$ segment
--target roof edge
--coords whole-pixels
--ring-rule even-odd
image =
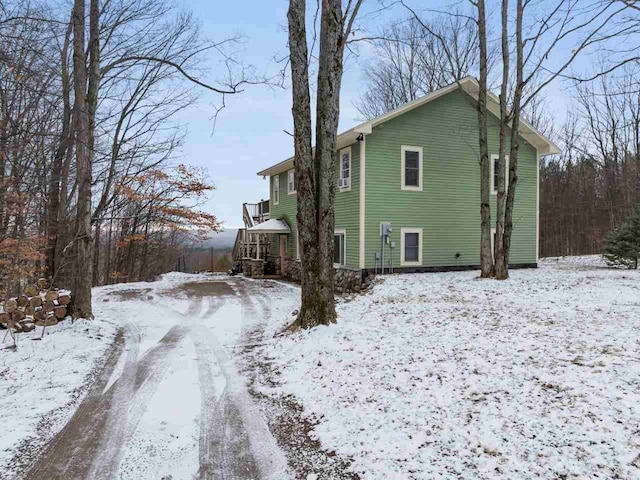
[[[463,78],[394,109],[373,119],[361,123],[343,132],[337,136],[338,148],[343,148],[345,141],[349,141],[350,137],[356,137],[361,133],[366,135],[371,134],[373,128],[409,111],[450,93],[460,88],[475,98],[479,89],[479,81],[471,75]],[[537,144],[533,144],[529,139],[524,138],[537,148],[541,157],[561,153],[559,147],[541,133],[527,121],[521,118],[519,123],[530,131],[520,133],[523,137],[527,135],[538,140]],[[256,173],[260,176],[269,176],[279,174],[292,168],[294,156],[293,156]],[[495,105],[499,105],[499,99],[493,92],[488,91],[488,97]],[[541,149],[539,144],[545,144],[546,149]]]

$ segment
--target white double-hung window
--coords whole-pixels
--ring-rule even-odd
[[[422,235],[423,231],[422,228],[401,228],[401,266],[417,266],[422,265]]]
[[[341,191],[350,190],[351,186],[351,146],[340,151],[340,168],[338,186]]]
[[[401,148],[401,190],[416,191],[422,191],[423,187],[423,151],[422,147],[416,146],[407,146],[403,145]]]
[[[491,155],[491,194],[497,194],[498,181],[499,165],[499,155]],[[505,174],[505,191],[508,186],[509,182],[508,174],[509,156],[507,155],[503,166]]]
[[[273,204],[275,205],[279,205],[279,201],[280,197],[279,192],[280,188],[279,181],[279,175],[275,175],[274,177],[273,175]]]
[[[288,171],[287,175],[288,183],[287,181],[288,189],[288,193],[289,195],[294,194],[296,193],[295,176],[295,172],[293,169]]]

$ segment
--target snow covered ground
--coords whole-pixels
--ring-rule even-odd
[[[537,270],[513,270],[509,281],[479,280],[476,272],[437,273],[388,276],[369,294],[340,302],[338,324],[269,341],[263,350],[279,371],[279,386],[264,388],[266,394],[294,395],[317,425],[313,433],[325,448],[354,459],[353,469],[366,479],[427,479],[640,478],[640,271],[606,269],[597,256],[543,260]],[[297,302],[297,290],[278,285],[271,289],[273,319],[268,336],[287,322]]]
[[[105,354],[113,343],[116,330],[115,325],[101,318],[89,322],[83,321],[72,323],[67,320],[54,327],[47,327],[43,339],[38,341],[42,334],[40,326],[28,334],[18,334],[17,351],[0,349],[0,402],[1,407],[0,440],[0,478],[11,478],[11,468],[8,464],[18,448],[22,451],[22,457],[33,454],[64,425],[74,412],[75,407],[86,391],[86,385],[96,368],[100,368]],[[5,335],[7,330],[0,330],[0,341]],[[21,448],[23,443],[29,441],[29,448]],[[10,345],[8,338],[0,347]]]
[[[17,352],[0,351],[0,399],[3,416],[0,439],[0,479],[96,478],[128,480],[156,479],[191,480],[195,478],[253,478],[281,480],[287,477],[286,458],[271,435],[262,413],[251,398],[242,375],[238,373],[233,361],[234,348],[268,316],[263,289],[255,284],[250,294],[243,279],[206,274],[194,275],[173,273],[165,275],[158,281],[115,285],[93,289],[95,320],[50,327],[43,342],[33,342],[29,336],[21,336]]]
[[[23,334],[17,353],[0,349],[0,403],[3,407],[0,440],[0,479],[15,478],[16,458],[28,463],[71,417],[77,405],[94,394],[111,407],[105,424],[87,431],[97,439],[95,445],[89,441],[77,455],[69,456],[62,438],[59,457],[50,454],[43,465],[72,462],[86,457],[94,475],[113,471],[121,479],[173,478],[189,480],[220,460],[215,458],[220,432],[229,432],[229,451],[240,457],[251,451],[255,469],[282,457],[235,364],[243,354],[241,341],[254,346],[244,359],[258,358],[277,372],[260,384],[261,372],[255,372],[255,390],[278,401],[293,395],[315,425],[312,434],[325,449],[353,462],[351,469],[365,479],[533,479],[640,478],[640,272],[605,268],[596,256],[544,260],[538,270],[515,270],[507,282],[477,279],[477,272],[385,276],[369,294],[339,300],[339,324],[285,336],[272,336],[292,320],[299,303],[299,288],[285,283],[170,273],[157,282],[118,285],[95,289],[96,320],[52,327],[42,342]],[[95,378],[120,326],[127,340],[119,364],[87,393],[87,381]],[[228,407],[232,410],[232,417],[215,417]],[[87,410],[88,426],[95,417]]]
[[[150,312],[153,308],[139,296],[134,302],[109,301],[109,294],[134,290],[163,291],[168,290],[189,280],[197,280],[197,276],[173,273],[164,276],[160,282],[116,285],[94,289],[94,310],[96,318],[91,321],[80,321],[73,323],[68,319],[53,327],[47,327],[44,338],[39,341],[43,328],[39,328],[27,334],[19,334],[17,351],[0,349],[0,400],[2,421],[0,429],[0,478],[14,478],[15,460],[27,463],[37,456],[38,452],[69,420],[84,397],[91,382],[104,364],[105,356],[110,351],[119,327],[124,323],[136,321],[135,327],[139,333],[144,330],[139,351],[143,352],[158,341],[171,326],[171,317],[159,312]],[[149,325],[149,316],[158,313],[153,319],[153,325]],[[10,344],[8,336],[0,348]],[[6,331],[0,331],[0,341],[5,337]]]

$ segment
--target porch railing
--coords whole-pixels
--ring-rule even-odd
[[[257,203],[243,203],[243,213],[245,225],[249,227],[262,222],[269,220],[269,200],[264,200]]]

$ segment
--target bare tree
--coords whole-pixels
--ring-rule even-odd
[[[477,72],[478,68],[478,42],[477,25],[473,18],[466,16],[459,10],[441,14],[429,20],[425,20],[412,8],[402,1],[405,8],[410,14],[409,19],[392,23],[382,29],[373,41],[375,52],[375,59],[365,67],[365,76],[367,83],[367,89],[356,103],[359,112],[366,118],[376,117],[426,94]],[[489,53],[489,63],[493,56]]]
[[[56,5],[40,2],[37,7],[18,0],[1,1],[0,5],[0,290],[15,290],[22,284],[46,273],[59,285],[73,288],[77,316],[91,317],[91,283],[110,281],[109,272],[116,272],[113,252],[118,250],[116,239],[124,229],[123,237],[136,243],[129,250],[150,259],[152,246],[141,248],[136,242],[139,236],[171,246],[183,238],[166,227],[171,215],[158,215],[163,202],[132,201],[125,192],[138,187],[136,182],[161,169],[169,170],[175,165],[185,130],[175,119],[177,113],[195,101],[195,88],[212,91],[219,99],[240,92],[246,85],[266,82],[234,58],[233,48],[241,38],[234,36],[215,43],[201,39],[193,17],[165,0],[111,0],[107,2],[79,0],[70,14],[62,14]],[[201,66],[204,55],[215,53],[223,58],[216,86],[202,80],[209,72]],[[130,254],[125,269],[132,279],[156,270]],[[196,215],[189,221],[212,229],[218,225],[205,215]],[[175,215],[182,208],[179,200],[171,207]],[[159,262],[158,267],[169,268],[168,262]],[[174,228],[185,228],[173,219]],[[134,216],[131,222],[119,218]]]
[[[491,228],[490,193],[490,173],[488,139],[487,99],[488,65],[486,20],[486,12],[484,0],[477,0],[475,4],[477,11],[477,18],[480,72],[479,79],[478,108],[479,140],[480,166],[480,206],[481,224],[480,257],[481,274],[482,278],[488,278],[494,274],[494,266],[491,248]]]
[[[290,58],[292,77],[294,136],[296,188],[297,192],[297,218],[300,242],[302,248],[301,263],[302,304],[294,326],[305,328],[336,322],[334,291],[333,250],[334,210],[336,182],[337,133],[344,51],[363,0],[349,0],[343,12],[341,0],[324,0],[321,5],[316,104],[316,147],[312,150],[310,89],[309,82],[309,50],[307,42],[306,15],[306,0],[290,0],[288,13]]]
[[[97,95],[99,79],[99,47],[98,0],[90,0],[89,53],[89,64],[85,54],[85,0],[74,0],[73,15],[73,66],[75,137],[75,152],[78,188],[75,240],[76,252],[73,273],[74,318],[93,318],[91,297],[92,277],[91,234],[92,157],[91,147],[93,134],[91,128],[94,121],[91,117],[97,107]]]
[[[636,69],[627,66],[617,72],[601,76],[594,82],[576,84],[575,102],[571,107],[567,121],[557,130],[558,142],[562,147],[562,154],[541,164],[541,220],[540,243],[542,256],[577,255],[599,253],[609,232],[615,229],[640,201],[640,147],[638,140],[640,129],[640,103],[638,73]]]
[[[500,98],[501,117],[500,122],[500,132],[499,165],[507,165],[505,142],[508,130],[509,140],[508,183],[505,168],[498,168],[498,208],[496,224],[496,278],[507,279],[513,224],[513,212],[518,179],[517,173],[520,142],[520,122],[523,114],[544,88],[564,75],[581,52],[589,51],[614,39],[628,35],[637,27],[633,21],[621,19],[621,14],[629,8],[627,4],[620,4],[606,0],[591,3],[586,6],[574,0],[558,0],[550,5],[538,5],[528,1],[515,0],[515,38],[510,46],[509,20],[511,12],[509,0],[503,0],[501,9],[502,29],[501,39],[503,56],[502,68],[503,74]],[[516,56],[515,67],[510,64],[510,49],[514,49]],[[510,84],[512,68],[515,80]],[[479,24],[487,22],[478,17]]]

